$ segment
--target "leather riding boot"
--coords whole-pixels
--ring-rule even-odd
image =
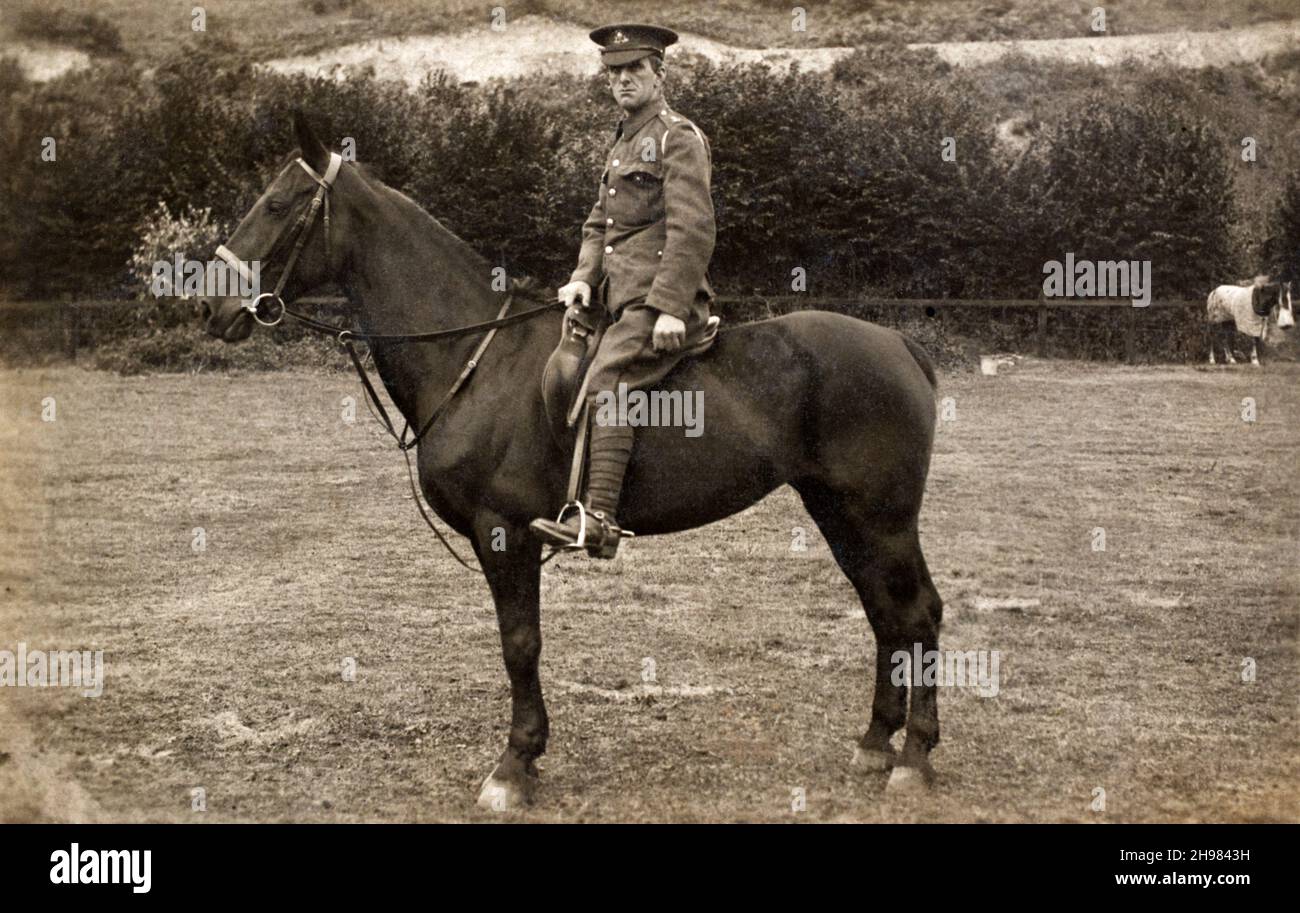
[[[614,558],[623,534],[615,519],[626,469],[634,441],[634,429],[626,425],[603,425],[593,421],[590,431],[587,490],[585,499],[586,517],[585,547],[593,557]],[[578,543],[584,517],[575,510],[559,522],[545,519],[534,520],[530,528],[547,543],[562,546]]]

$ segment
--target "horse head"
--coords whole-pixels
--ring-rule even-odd
[[[1279,291],[1278,304],[1277,325],[1279,329],[1289,329],[1295,326],[1292,297],[1292,281],[1283,282]]]
[[[253,298],[234,295],[200,297],[201,316],[206,332],[231,343],[247,339],[257,321],[273,326],[283,314],[284,301],[332,281],[340,274],[344,252],[338,239],[348,237],[349,211],[342,205],[331,206],[331,196],[337,199],[351,182],[360,180],[353,169],[342,169],[340,156],[327,150],[298,111],[294,111],[293,124],[298,142],[298,154],[289,159],[217,253],[227,266],[240,274],[244,289],[253,287]],[[266,291],[272,278],[274,291]]]
[[[1264,318],[1264,329],[1260,339],[1267,341],[1269,320],[1273,318],[1278,329],[1287,330],[1294,326],[1290,292],[1291,282],[1269,277],[1257,277],[1252,289],[1251,308],[1258,317]]]

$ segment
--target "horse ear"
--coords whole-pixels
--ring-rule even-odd
[[[293,126],[302,158],[315,170],[319,173],[323,173],[328,166],[329,158],[328,152],[309,125],[305,116],[300,109],[295,108],[292,113]]]

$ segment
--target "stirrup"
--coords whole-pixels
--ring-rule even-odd
[[[589,515],[595,516],[607,530],[612,529],[617,532],[618,540],[635,537],[635,533],[623,529],[612,523],[608,523],[601,513],[590,514],[580,500],[576,500],[568,503],[563,506],[556,519],[556,524],[563,524],[575,509],[579,517],[579,529],[577,539],[573,543],[558,547],[562,550],[580,549],[589,547],[587,541],[587,519]]]
[[[587,518],[587,511],[579,499],[563,505],[556,519],[556,524],[562,524],[575,508],[579,517],[579,527],[577,539],[572,543],[557,548],[561,550],[586,549]]]

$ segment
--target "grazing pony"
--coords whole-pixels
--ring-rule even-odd
[[[1219,336],[1227,364],[1237,364],[1232,350],[1236,331],[1252,338],[1251,364],[1259,367],[1258,342],[1267,340],[1270,318],[1279,330],[1286,330],[1294,325],[1290,281],[1284,282],[1259,275],[1250,285],[1221,285],[1208,295],[1206,316],[1209,336],[1209,364],[1215,365],[1215,337]]]

